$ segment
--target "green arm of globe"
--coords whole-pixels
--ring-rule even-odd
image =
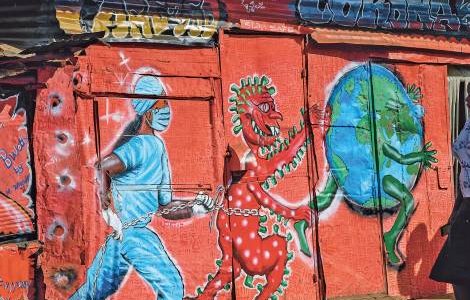
[[[401,164],[408,165],[416,163],[422,163],[425,168],[430,168],[432,163],[438,162],[438,160],[434,157],[437,151],[429,148],[433,145],[429,142],[427,142],[421,151],[406,154],[402,154],[396,149],[390,145],[385,143],[382,148],[383,154]],[[327,182],[323,191],[316,195],[316,200],[318,211],[320,212],[329,207],[331,204],[338,188],[337,184],[331,173],[328,176]],[[306,230],[309,225],[306,221],[299,221],[294,224],[299,240],[300,248],[301,252],[310,257],[311,255],[306,235]],[[315,209],[315,203],[311,201],[310,205],[311,209]]]
[[[432,163],[436,163],[439,161],[435,157],[437,150],[430,149],[432,145],[431,142],[426,143],[421,151],[414,152],[406,154],[402,154],[395,148],[389,144],[384,143],[382,147],[383,154],[389,158],[401,164],[410,165],[416,163],[422,163],[425,168],[430,168]]]

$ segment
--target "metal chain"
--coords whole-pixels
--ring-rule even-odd
[[[246,216],[244,217],[253,216],[259,216],[259,210],[257,209],[251,209],[233,208],[227,208],[221,207],[221,208],[227,215]]]
[[[232,207],[226,208],[224,206],[224,198],[223,196],[225,189],[223,186],[218,186],[215,199],[216,204],[213,208],[208,210],[208,213],[217,211],[222,210],[226,214],[230,216],[231,215],[248,217],[249,216],[259,216],[259,209],[253,209],[231,208]],[[134,226],[144,221],[150,220],[154,216],[160,216],[169,214],[175,211],[181,210],[202,204],[202,200],[192,200],[170,208],[165,208],[159,211],[155,212],[150,212],[129,222],[123,223],[122,228],[123,230]],[[107,236],[105,243],[101,246],[100,250],[101,254],[97,270],[96,269],[92,290],[92,298],[95,295],[97,282],[98,274],[102,267],[106,250],[106,246],[108,242],[113,236],[113,233]]]
[[[142,222],[151,220],[153,216],[161,216],[170,214],[173,212],[193,207],[193,206],[202,204],[202,200],[193,200],[178,205],[170,208],[165,208],[159,211],[155,212],[150,212],[131,221],[124,223],[122,228],[125,229],[132,227]],[[208,213],[220,210],[223,210],[227,215],[244,216],[246,217],[251,216],[259,216],[259,209],[253,209],[231,208],[225,208],[223,198],[219,199],[222,194],[225,190],[223,186],[218,186],[216,194],[216,204],[213,208],[208,210]]]

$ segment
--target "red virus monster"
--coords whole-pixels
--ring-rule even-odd
[[[288,207],[275,200],[267,191],[274,186],[288,173],[295,171],[304,157],[309,143],[304,132],[303,115],[298,127],[294,126],[289,129],[289,136],[285,138],[281,137],[279,123],[283,118],[281,113],[277,110],[274,98],[276,90],[267,76],[260,77],[256,75],[241,79],[240,86],[232,83],[231,90],[233,94],[229,100],[231,104],[229,109],[232,114],[233,134],[242,136],[250,151],[244,160],[244,170],[235,185],[233,181],[225,195],[224,208],[218,212],[216,224],[219,233],[218,244],[222,252],[222,258],[216,262],[219,267],[215,276],[209,275],[209,280],[204,289],[198,289],[198,299],[213,299],[222,288],[229,288],[231,282],[240,276],[242,270],[246,273],[245,286],[253,288],[253,275],[264,276],[266,283],[257,285],[258,293],[255,299],[278,299],[276,293],[281,294],[287,285],[287,277],[289,273],[287,266],[288,261],[293,258],[293,253],[288,253],[288,242],[293,239],[291,234],[281,235],[279,231],[279,225],[275,223],[271,234],[263,224],[267,221],[269,213],[277,215],[277,221],[285,220],[281,223],[285,230],[289,220],[310,222],[311,210],[307,205],[296,208]],[[234,213],[249,210],[257,213]],[[232,153],[232,160],[237,160]],[[229,166],[238,165],[230,162]]]

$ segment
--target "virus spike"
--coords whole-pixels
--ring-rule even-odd
[[[267,190],[271,187],[269,187],[269,183],[266,181],[265,180],[262,184],[262,188],[265,190]]]
[[[289,275],[290,274],[290,270],[286,268],[284,271],[284,275]]]
[[[287,287],[288,283],[286,280],[282,280],[281,285],[281,286],[286,287]]]
[[[278,224],[274,224],[273,226],[273,230],[277,235],[279,232],[279,225]]]
[[[289,138],[292,139],[295,137],[295,134],[293,129],[289,129],[288,132]]]
[[[203,292],[202,287],[197,287],[196,290],[197,295],[201,295]]]
[[[278,222],[281,222],[282,218],[283,217],[279,214],[277,214],[276,218]]]
[[[249,75],[247,78],[247,84],[248,86],[252,86],[253,85],[252,80],[252,79]]]
[[[229,102],[237,102],[238,98],[237,96],[233,96],[229,98]]]
[[[230,90],[234,92],[238,95],[240,94],[240,89],[236,84],[232,84],[230,87]]]
[[[249,96],[251,96],[251,93],[249,89],[245,89],[245,93]]]
[[[261,78],[261,85],[264,86],[268,85],[269,84],[269,80],[267,76],[263,75]]]
[[[285,167],[287,172],[290,173],[291,171],[291,165],[289,162]]]
[[[260,222],[264,222],[263,223],[267,221],[267,216],[265,215],[261,215],[259,218]]]
[[[271,181],[273,185],[273,186],[277,185],[278,181],[277,183],[277,180],[275,176],[270,176]]]
[[[280,286],[276,291],[280,294],[284,293],[283,292],[282,288]]]
[[[229,289],[230,291],[230,285],[231,287],[230,283],[228,283],[224,286],[224,290],[228,291]]]
[[[253,276],[247,275],[246,276],[244,281],[244,285],[249,288],[254,288],[253,281]]]
[[[288,261],[293,259],[294,255],[293,252],[289,252],[287,255],[287,259]]]
[[[260,86],[258,86],[258,93],[261,94],[262,92],[262,87]]]
[[[260,226],[259,228],[259,232],[262,233],[266,233],[267,232],[267,228],[264,226]]]
[[[242,88],[246,87],[247,85],[245,79],[240,79],[241,87]]]
[[[276,295],[272,295],[270,298],[270,300],[278,300],[278,296]]]
[[[209,281],[213,279],[215,277],[211,274],[208,274],[207,279]]]
[[[257,284],[256,289],[260,292],[262,292],[264,288],[262,284]]]
[[[291,241],[292,239],[293,238],[291,233],[289,232],[286,237],[287,242],[288,241]]]
[[[276,89],[273,87],[268,88],[267,90],[270,95],[274,95],[276,93]]]
[[[297,135],[298,131],[299,132],[296,127],[295,124],[292,128],[294,135],[294,136]]]
[[[259,85],[260,81],[258,76],[253,76],[254,85]]]
[[[231,119],[232,122],[234,123],[240,121],[240,119],[239,115],[233,115]]]
[[[238,112],[237,109],[237,107],[232,105],[232,106],[229,107],[229,111],[236,113]]]
[[[233,128],[233,132],[236,134],[240,133],[241,129],[242,131],[243,126],[242,125],[238,125],[234,127]]]

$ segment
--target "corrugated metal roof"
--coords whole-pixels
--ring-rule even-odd
[[[393,33],[366,31],[349,30],[343,29],[321,28],[313,28],[311,36],[317,43],[324,44],[352,44],[374,46],[384,46],[408,48],[445,51],[463,53],[470,53],[470,41],[464,38],[458,39],[455,37],[426,35],[420,34],[408,34],[404,33],[400,34]]]
[[[8,44],[23,49],[35,46],[47,44],[66,37],[64,31],[60,28],[56,17],[55,8],[55,4],[53,0],[3,0],[0,3],[0,43]]]

